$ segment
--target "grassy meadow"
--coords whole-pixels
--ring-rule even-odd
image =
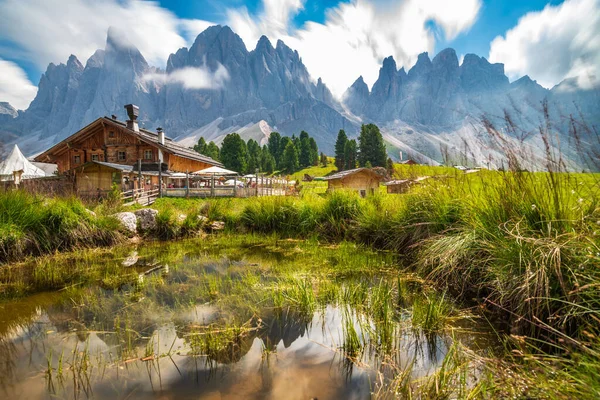
[[[157,228],[149,236],[165,240],[201,235],[206,229],[198,215],[210,221],[225,221],[227,234],[258,235],[276,235],[281,238],[308,240],[327,245],[350,242],[395,255],[401,268],[424,279],[438,289],[412,310],[413,323],[424,330],[439,331],[444,315],[448,315],[445,299],[452,298],[463,307],[476,306],[497,328],[506,345],[506,356],[486,362],[487,378],[481,383],[479,397],[552,398],[597,398],[600,394],[600,177],[596,174],[549,172],[482,171],[466,174],[453,168],[396,165],[395,177],[400,179],[431,176],[403,195],[388,195],[383,187],[376,195],[363,199],[350,192],[325,193],[327,182],[301,182],[301,194],[296,197],[269,197],[242,199],[159,199],[152,207],[159,211]],[[39,255],[65,250],[114,244],[124,240],[109,214],[124,208],[118,204],[107,203],[93,206],[95,217],[76,199],[46,199],[18,193],[0,194],[0,261],[16,260],[25,255]],[[34,284],[23,283],[14,269],[4,267],[2,280],[16,294],[60,287],[84,280],[106,279],[106,271],[77,271],[71,274],[43,270],[40,266],[33,269]],[[286,298],[293,298],[303,307],[313,301],[314,293],[299,285]],[[347,330],[348,353],[353,353],[355,331]],[[330,173],[328,167],[308,172],[314,176]]]

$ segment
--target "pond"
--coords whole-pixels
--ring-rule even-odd
[[[36,293],[0,303],[0,391],[2,398],[77,398],[122,399],[154,398],[235,399],[239,398],[306,399],[349,399],[386,398],[410,394],[446,391],[454,395],[476,384],[483,357],[493,352],[498,344],[484,322],[459,307],[418,278],[402,271],[394,254],[374,252],[352,244],[326,245],[313,241],[281,240],[275,237],[234,235],[167,243],[153,243],[37,260],[21,267],[30,281],[19,284],[34,286],[59,274],[75,277],[63,290]],[[84,271],[95,271],[91,280]]]

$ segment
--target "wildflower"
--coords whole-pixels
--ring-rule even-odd
[[[581,199],[580,197],[578,200],[579,203],[582,203],[583,201],[582,197]]]
[[[536,210],[537,208],[535,204],[532,204],[531,206],[532,210]]]
[[[572,192],[570,193],[575,194],[575,191],[573,190],[570,191]]]

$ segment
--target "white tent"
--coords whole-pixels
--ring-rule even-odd
[[[13,149],[6,159],[0,163],[0,181],[7,181],[14,180],[17,185],[21,179],[26,179],[37,178],[46,176],[45,172],[31,163],[21,152],[16,144]]]
[[[214,166],[209,168],[208,168],[194,172],[193,174],[196,175],[218,175],[222,176],[227,175],[238,175],[238,173],[234,171],[228,170],[220,167]]]

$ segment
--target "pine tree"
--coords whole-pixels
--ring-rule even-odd
[[[345,163],[344,168],[345,170],[354,169],[356,168],[357,150],[357,145],[356,140],[347,140],[344,153],[344,159]]]
[[[271,154],[267,145],[266,145],[262,147],[260,162],[261,167],[261,171],[266,172],[264,173],[272,174],[276,168],[275,161],[274,157]]]
[[[269,137],[268,142],[268,149],[270,153],[274,158],[276,162],[277,166],[278,165],[281,157],[282,152],[281,149],[281,135],[277,132],[272,132]]]
[[[247,159],[248,158],[246,145],[242,138],[236,133],[231,133],[224,138],[221,149],[220,154],[221,161],[225,167],[225,168],[230,169],[239,173],[247,173],[248,162]]]
[[[288,143],[293,143],[291,138],[286,136],[282,137],[279,144],[279,159],[275,158],[277,159],[277,168],[281,170],[283,170],[284,169],[283,156],[285,149],[286,148]]]
[[[217,161],[220,159],[220,154],[219,147],[212,141],[207,145],[205,155]]]
[[[388,158],[383,138],[378,127],[374,124],[362,125],[359,140],[359,145],[358,162],[361,167],[366,167],[368,162],[370,166],[379,167],[385,167]]]
[[[261,167],[260,161],[261,153],[261,149],[259,143],[252,139],[249,139],[247,143],[248,161],[248,166],[247,168],[248,172],[252,173],[258,168],[260,171]]]
[[[328,163],[328,159],[326,155],[322,152],[320,154],[320,163],[322,166],[323,167],[327,167]]]
[[[197,144],[193,146],[193,150],[201,154],[206,155],[207,145],[205,140],[204,137],[200,137]]]
[[[289,140],[285,148],[282,159],[282,169],[289,174],[296,172],[299,168],[298,151],[292,140]]]
[[[309,140],[310,144],[310,150],[311,148],[310,155],[310,165],[315,166],[317,166],[319,162],[319,151],[318,146],[314,138],[311,137]]]
[[[390,158],[388,158],[387,161],[386,165],[386,169],[388,173],[388,174],[391,178],[393,176],[395,171],[394,166],[393,160]]]
[[[335,165],[338,171],[343,171],[345,167],[346,162],[345,161],[345,147],[348,140],[344,130],[340,130],[338,134],[335,146]]]
[[[299,138],[299,162],[301,167],[305,168],[312,165],[311,161],[311,152],[310,139],[308,133],[304,131],[302,131]]]

